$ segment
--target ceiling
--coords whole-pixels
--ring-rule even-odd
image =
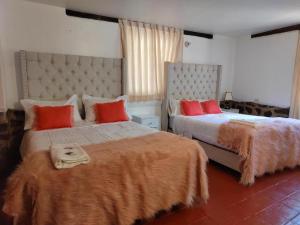
[[[49,4],[75,10],[103,15],[112,17],[125,18],[140,21],[178,27],[187,30],[237,36],[238,35],[250,34],[295,24],[300,24],[300,0],[29,0],[31,1]]]

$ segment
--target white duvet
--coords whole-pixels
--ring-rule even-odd
[[[22,156],[23,157],[30,152],[43,151],[50,149],[51,145],[58,144],[64,144],[75,143],[81,145],[85,145],[103,143],[108,141],[117,140],[125,138],[142,136],[153,133],[157,132],[157,130],[146,127],[136,123],[130,121],[113,123],[101,124],[88,123],[83,121],[72,128],[67,128],[57,129],[38,131],[30,131],[26,132],[22,142],[20,151]]]
[[[179,135],[185,136],[189,138],[194,138],[220,147],[224,147],[217,143],[218,135],[218,130],[220,125],[232,119],[237,119],[241,120],[254,121],[259,120],[263,117],[257,116],[241,114],[235,113],[225,112],[218,114],[209,114],[197,116],[189,116],[177,115],[172,118],[172,126],[173,132]]]

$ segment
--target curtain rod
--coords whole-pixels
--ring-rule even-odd
[[[300,24],[296,24],[296,25],[289,26],[276,29],[263,32],[254,34],[251,35],[251,38],[255,38],[265,36],[276,34],[287,32],[298,30],[300,30]]]
[[[111,17],[94,14],[77,11],[76,11],[68,9],[65,10],[66,14],[66,15],[76,17],[89,19],[98,20],[109,22],[118,23],[118,18]],[[184,34],[187,35],[200,37],[209,39],[213,39],[213,35],[212,34],[196,32],[192,31],[184,30]]]

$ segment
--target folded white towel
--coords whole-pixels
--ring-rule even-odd
[[[56,169],[70,168],[76,166],[80,164],[86,164],[90,162],[90,158],[83,148],[79,145],[74,143],[75,144],[56,144],[51,146],[50,152],[52,161]]]

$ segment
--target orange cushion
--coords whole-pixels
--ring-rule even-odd
[[[59,128],[72,127],[73,125],[73,118],[74,106],[72,105],[67,105],[63,106],[35,106],[35,112],[36,116],[35,123],[35,129],[39,130],[50,129]]]
[[[181,100],[180,104],[181,106],[181,111],[183,115],[192,116],[197,115],[201,115],[205,114],[203,110],[200,102],[198,101]]]
[[[128,117],[125,108],[124,104],[124,100],[119,100],[121,101],[117,101],[105,103],[99,103],[95,104],[94,108],[96,116],[96,122],[99,123],[106,123],[124,121],[128,121],[129,118]]]
[[[216,100],[210,100],[202,102],[201,103],[202,107],[205,112],[205,113],[210,114],[215,114],[222,113],[222,112]]]

